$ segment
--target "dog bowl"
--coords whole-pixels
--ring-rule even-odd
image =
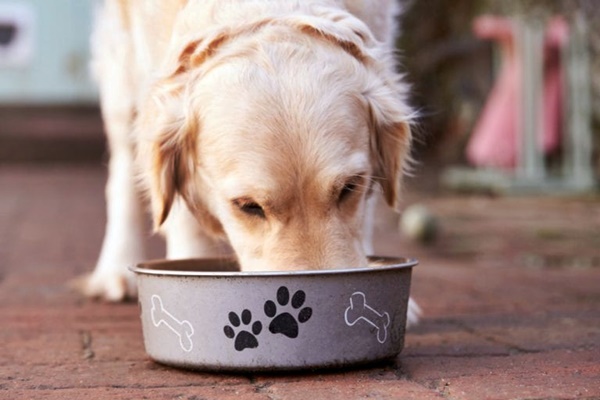
[[[235,261],[223,259],[198,259],[147,262],[130,269],[137,274],[142,323],[146,352],[157,362],[179,367],[209,370],[267,371],[311,369],[351,366],[394,357],[400,353],[403,347],[412,267],[417,264],[416,260],[397,258],[371,258],[369,267],[358,269],[280,272],[238,272]]]

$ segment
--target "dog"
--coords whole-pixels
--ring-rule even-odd
[[[395,68],[393,52],[399,6],[392,0],[105,0],[99,9],[92,41],[92,67],[99,86],[100,102],[110,149],[109,176],[106,188],[107,220],[105,236],[96,269],[82,284],[84,294],[116,302],[135,294],[135,284],[126,267],[143,260],[144,197],[148,197],[155,230],[165,234],[168,258],[209,257],[233,253],[244,271],[349,268],[366,266],[371,247],[372,215],[375,199],[382,194],[390,207],[398,206],[402,176],[409,164],[413,113],[406,100],[408,86]],[[409,320],[414,323],[418,309],[411,302]]]

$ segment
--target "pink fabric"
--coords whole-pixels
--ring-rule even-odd
[[[509,169],[514,168],[518,159],[521,143],[521,112],[522,108],[521,91],[521,60],[515,46],[515,30],[511,21],[506,18],[491,16],[482,16],[475,20],[473,29],[476,35],[482,38],[496,40],[501,48],[502,63],[499,75],[480,116],[474,128],[473,134],[466,148],[467,159],[475,166]],[[564,19],[557,17],[551,21],[545,38],[544,63],[543,111],[541,116],[542,134],[539,139],[540,147],[546,154],[555,150],[560,146],[561,125],[562,71],[559,54],[562,47],[568,40],[568,28]]]
[[[467,158],[473,165],[506,168],[514,166],[517,158],[516,150],[517,134],[519,127],[519,117],[518,112],[522,109],[519,90],[521,78],[520,63],[519,56],[515,48],[513,29],[511,21],[505,18],[489,16],[484,16],[475,20],[474,31],[479,37],[498,41],[501,52],[502,62],[499,75],[484,107],[480,117],[474,128],[474,132],[467,147]]]

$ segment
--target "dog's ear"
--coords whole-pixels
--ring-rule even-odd
[[[145,105],[139,111],[136,128],[139,139],[138,146],[138,163],[143,169],[139,171],[150,198],[155,231],[158,230],[168,217],[176,197],[180,196],[205,231],[215,237],[221,237],[224,233],[221,223],[209,210],[202,194],[199,166],[198,139],[200,132],[200,120],[197,113],[191,112],[194,108],[186,97],[184,88],[178,86],[170,79],[157,86]]]
[[[398,207],[402,176],[410,164],[411,122],[413,113],[405,99],[408,87],[396,72],[390,50],[378,43],[364,23],[346,13],[340,13],[324,7],[318,18],[308,17],[295,17],[288,19],[289,23],[304,33],[336,45],[352,56],[365,67],[367,78],[362,93],[366,101],[370,119],[371,137],[370,139],[375,178],[382,187],[386,201],[393,209]],[[358,6],[359,1],[351,2],[355,5]],[[389,6],[393,7],[393,2],[388,1]]]
[[[166,220],[176,196],[185,194],[187,182],[194,174],[196,156],[197,120],[185,115],[181,97],[182,88],[173,87],[166,89],[163,84],[157,84],[152,94],[139,110],[136,129],[140,138],[138,148],[139,165],[143,168],[140,172],[150,197],[155,230],[159,228]]]
[[[143,98],[147,99],[138,110],[136,121],[137,152],[139,173],[150,198],[154,225],[157,231],[167,218],[177,196],[181,196],[190,210],[204,227],[206,232],[218,237],[223,235],[222,225],[209,211],[198,187],[201,183],[198,178],[198,139],[200,132],[199,108],[193,104],[193,96],[190,96],[191,86],[198,79],[190,76],[195,63],[214,52],[226,37],[216,34],[209,40],[192,41],[182,48],[176,49],[170,58],[176,61],[172,64],[167,63],[163,67],[163,78],[157,81]]]
[[[167,56],[175,62],[166,68],[171,78],[176,78],[180,75],[184,74],[200,66],[211,57],[216,54],[220,47],[221,47],[237,34],[229,29],[219,29],[206,33],[199,37],[190,38],[184,47],[175,49],[173,56]]]
[[[137,135],[140,139],[138,145],[139,164],[143,169],[140,173],[144,180],[144,185],[150,197],[154,227],[156,231],[166,220],[177,195],[182,195],[189,208],[195,199],[189,198],[194,195],[187,190],[188,182],[194,176],[197,158],[197,141],[199,125],[197,116],[187,110],[186,101],[186,91],[190,81],[189,72],[202,55],[214,51],[224,39],[224,36],[215,34],[213,38],[189,40],[184,47],[173,48],[166,60],[172,60],[163,66],[163,77],[153,85],[140,109],[136,121]]]
[[[401,89],[398,85],[393,85],[395,89],[386,85],[369,89],[363,94],[367,100],[370,121],[371,135],[370,140],[375,179],[379,182],[383,190],[385,200],[390,207],[397,209],[399,200],[403,175],[410,167],[410,151],[412,138],[411,129],[411,120],[412,112],[404,100]]]
[[[195,137],[192,127],[185,123],[183,125],[166,127],[153,145],[152,158],[152,168],[151,172],[153,176],[151,188],[152,193],[154,216],[154,223],[156,228],[163,224],[167,217],[177,194],[181,195],[187,203],[187,184],[195,172],[194,160],[196,160]]]

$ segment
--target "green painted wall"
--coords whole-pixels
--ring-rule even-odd
[[[42,105],[90,103],[96,103],[96,89],[89,76],[89,37],[91,32],[94,9],[94,0],[0,0],[0,26],[6,27],[10,20],[15,18],[15,7],[29,16],[33,26],[27,26],[25,30],[32,28],[32,51],[29,59],[16,65],[9,60],[8,46],[0,44],[0,104],[37,104]],[[14,37],[23,31],[18,28]]]

